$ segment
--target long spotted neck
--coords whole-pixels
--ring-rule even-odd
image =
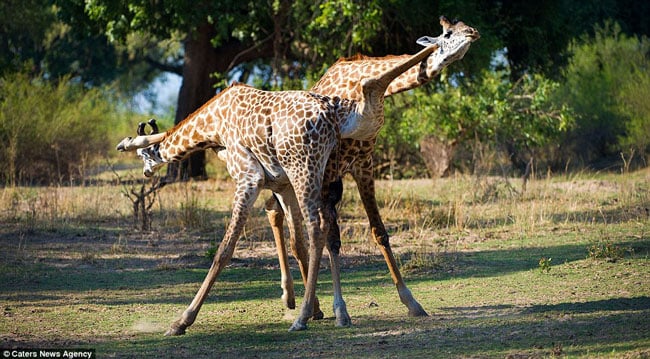
[[[359,85],[361,80],[377,76],[397,66],[413,56],[406,54],[404,55],[392,55],[384,57],[366,57],[362,55],[347,59],[339,59],[310,90],[324,95],[341,97],[359,101],[364,98]],[[384,93],[384,97],[419,87],[427,83],[437,76],[444,67],[436,57],[434,53],[408,69],[397,77],[389,84]]]
[[[425,60],[410,68],[391,82],[384,94],[385,97],[395,94],[413,89],[428,83],[440,73],[444,67],[437,61],[435,61],[435,56],[428,56]],[[401,62],[412,55],[402,55],[390,60],[392,62]]]
[[[361,99],[357,102],[355,110],[350,113],[340,124],[340,128],[341,138],[351,138],[359,140],[369,140],[374,139],[384,123],[384,95],[391,82],[408,70],[425,59],[434,51],[439,48],[439,45],[435,44],[427,47],[416,54],[407,56],[406,59],[401,59],[383,71],[378,75],[361,79],[360,83],[362,94]]]
[[[225,133],[224,122],[219,111],[217,111],[217,99],[221,96],[217,95],[198,110],[179,123],[173,128],[167,131],[163,140],[157,146],[158,153],[161,159],[166,162],[174,162],[182,160],[194,152],[210,148],[226,147],[219,134]]]

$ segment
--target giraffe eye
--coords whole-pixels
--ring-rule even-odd
[[[446,32],[444,36],[446,38],[450,38],[451,34],[452,36],[453,31],[450,30]]]

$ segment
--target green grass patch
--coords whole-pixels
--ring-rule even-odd
[[[411,319],[400,302],[382,257],[369,238],[363,211],[352,184],[347,184],[341,209],[343,292],[354,325],[348,329],[334,327],[331,280],[327,266],[323,266],[317,291],[326,319],[310,322],[307,332],[287,333],[298,310],[283,309],[275,249],[260,199],[230,265],[218,279],[196,321],[184,336],[169,338],[162,334],[191,301],[211,262],[205,255],[220,242],[228,219],[233,187],[229,183],[209,181],[165,187],[152,213],[154,231],[144,232],[132,228],[129,205],[117,186],[38,188],[4,188],[0,194],[2,224],[0,231],[0,347],[95,347],[99,357],[141,358],[146,357],[223,357],[306,358],[349,357],[372,358],[411,357],[443,358],[458,357],[532,358],[551,357],[647,357],[650,353],[650,191],[647,185],[650,171],[630,174],[543,179],[529,182],[525,194],[486,198],[471,178],[378,182],[379,201],[398,261],[411,291],[431,316]],[[304,290],[294,261],[292,264],[299,304]],[[189,208],[193,220],[182,219]]]

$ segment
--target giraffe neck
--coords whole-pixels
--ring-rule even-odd
[[[389,70],[376,77],[377,87],[382,89],[382,95],[386,91],[390,83],[405,72],[426,60],[433,52],[440,49],[440,45],[434,44],[435,45],[430,45],[420,51],[414,55],[409,56],[398,63],[394,66],[390,67]],[[363,88],[367,87],[365,84]],[[373,89],[376,86],[372,86]]]
[[[374,139],[384,123],[384,97],[387,89],[391,82],[410,68],[423,61],[434,51],[439,48],[437,44],[427,47],[416,54],[396,62],[394,66],[388,67],[386,71],[382,71],[378,75],[367,78],[363,78],[360,82],[362,94],[361,99],[357,102],[355,110],[350,113],[341,123],[340,128],[341,138],[352,138],[360,140],[369,140]]]
[[[435,60],[435,56],[428,56],[425,60],[410,68],[392,81],[385,92],[384,96],[387,97],[402,92],[417,88],[429,82],[439,74],[443,68],[438,61]],[[404,61],[410,55],[403,55],[398,57],[400,61]]]
[[[174,162],[182,160],[192,153],[209,148],[216,148],[225,146],[220,135],[225,131],[225,123],[219,110],[222,106],[223,100],[227,100],[218,94],[200,108],[174,127],[166,132],[164,140],[158,144],[158,152],[161,159],[165,162]]]
[[[361,55],[337,61],[310,90],[322,94],[330,96],[336,95],[340,97],[360,101],[363,97],[359,83],[362,79],[373,77],[385,72],[412,57],[414,55],[393,55],[382,57],[368,57]],[[385,90],[384,97],[416,88],[429,82],[439,74],[444,67],[433,53],[424,60],[411,67],[392,81]]]

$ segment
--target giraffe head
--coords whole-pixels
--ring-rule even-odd
[[[136,154],[144,161],[143,174],[147,177],[151,177],[164,163],[159,151],[160,145],[157,143],[151,146],[137,149]],[[152,129],[149,135],[154,135],[159,133],[159,129],[156,123],[155,119],[151,118],[148,122]],[[146,136],[144,129],[145,127],[145,123],[141,122],[138,126],[137,132],[138,136]]]
[[[136,150],[137,155],[142,159],[144,163],[143,172],[144,176],[150,177],[165,163],[162,159],[160,155],[159,148],[159,143],[154,145],[146,148],[141,148]]]
[[[145,128],[146,124],[143,122],[139,123],[137,130],[138,137],[134,138],[128,137],[122,140],[117,146],[117,150],[122,152],[135,150],[137,154],[144,162],[143,175],[150,178],[155,172],[159,168],[165,163],[160,154],[159,148],[159,144],[164,138],[164,133],[160,134],[155,119],[150,119],[148,122],[152,129],[149,135],[145,134]]]
[[[436,61],[443,67],[455,61],[462,59],[472,43],[480,38],[480,34],[477,30],[461,21],[450,21],[444,16],[440,16],[440,23],[443,28],[443,32],[440,36],[436,37],[423,36],[416,41],[418,45],[429,46],[435,43],[439,45],[440,49],[430,56],[436,57]]]

